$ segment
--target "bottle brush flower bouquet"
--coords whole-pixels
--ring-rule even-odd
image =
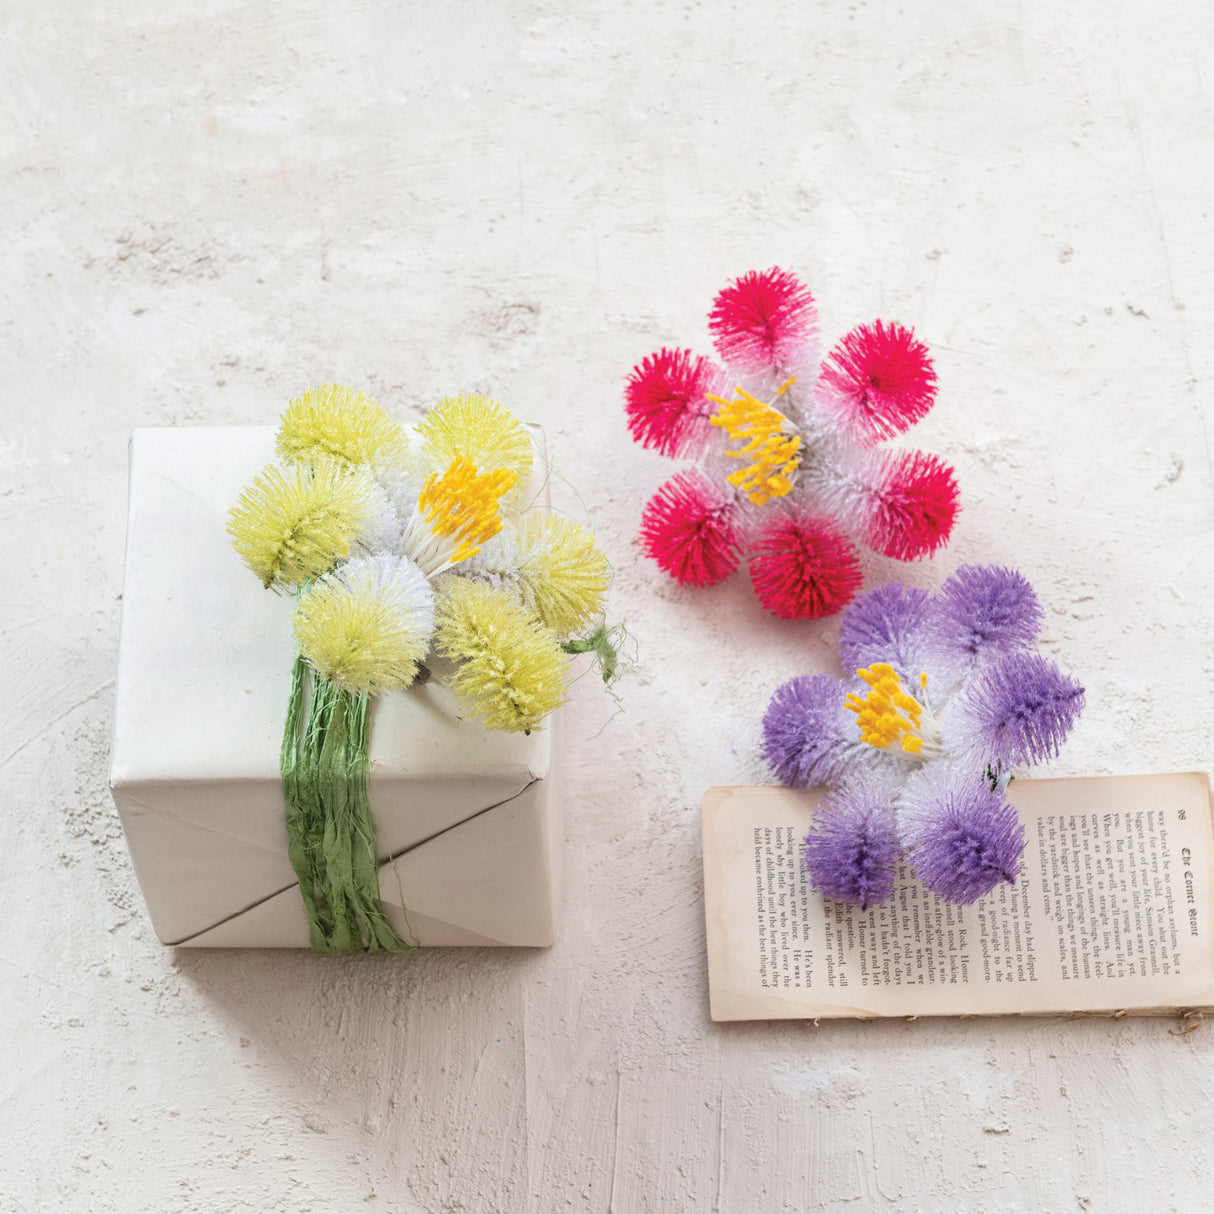
[[[290,850],[317,951],[403,946],[379,905],[376,840],[366,788],[368,708],[374,696],[406,689],[425,676],[432,653],[451,664],[447,678],[468,718],[479,718],[487,729],[529,733],[566,698],[570,654],[595,645],[572,637],[597,617],[608,580],[608,564],[589,533],[574,522],[531,507],[532,442],[519,422],[501,405],[482,396],[447,398],[425,416],[412,436],[362,392],[330,384],[295,399],[282,417],[275,448],[281,463],[270,465],[248,486],[230,513],[228,529],[237,552],[266,589],[295,593],[294,631],[297,647],[281,760]],[[596,629],[599,652],[607,653],[606,632]]]
[[[545,945],[555,938],[561,887],[561,740],[553,712],[567,697],[575,654],[593,651],[606,678],[614,665],[613,632],[599,622],[609,566],[588,530],[547,510],[548,482],[539,435],[485,396],[452,396],[407,429],[361,392],[330,384],[292,400],[279,426],[137,430],[132,438],[127,550],[110,783],[156,932],[165,943],[194,947],[310,947],[323,952],[425,945]]]
[[[851,601],[861,584],[860,545],[901,561],[928,556],[947,543],[959,506],[953,468],[930,452],[883,449],[883,442],[903,433],[928,413],[936,399],[936,376],[928,349],[907,327],[879,320],[853,328],[821,359],[817,304],[809,291],[791,272],[773,268],[743,275],[719,293],[709,315],[709,329],[720,364],[689,349],[664,348],[640,361],[628,379],[624,402],[633,439],[665,455],[694,462],[668,480],[645,506],[641,523],[641,546],[680,586],[709,587],[733,573],[745,554],[755,593],[764,608],[783,619],[807,619],[832,615]]]

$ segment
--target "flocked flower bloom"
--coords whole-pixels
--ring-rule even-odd
[[[909,328],[881,321],[856,327],[819,361],[817,305],[809,291],[788,271],[776,268],[745,274],[719,293],[709,315],[709,331],[723,367],[689,350],[664,348],[640,361],[627,380],[624,409],[634,439],[664,455],[696,459],[700,467],[679,472],[660,488],[642,512],[642,550],[681,585],[708,586],[732,574],[745,554],[753,584],[763,606],[783,618],[815,618],[836,612],[853,598],[860,584],[858,544],[903,561],[928,556],[947,542],[959,507],[953,468],[932,454],[913,450],[883,451],[877,445],[921,420],[936,401],[936,378],[929,353]]]
[[[1028,582],[1016,571],[998,566],[962,566],[936,594],[892,583],[869,592],[845,609],[840,630],[840,658],[853,677],[800,676],[776,691],[763,719],[762,757],[780,781],[791,787],[829,786],[804,851],[809,880],[825,895],[868,905],[891,880],[899,850],[928,889],[955,902],[970,902],[1016,876],[1024,840],[1015,812],[1003,795],[1013,766],[1039,763],[1055,757],[1082,710],[1085,692],[1078,681],[1029,648],[1041,627],[1042,611]],[[887,822],[899,846],[888,854],[877,845],[879,822]],[[883,804],[887,817],[876,814],[875,799]],[[884,878],[874,867],[884,855]]]

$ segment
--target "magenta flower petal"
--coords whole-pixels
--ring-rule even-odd
[[[736,569],[740,558],[740,524],[737,509],[728,493],[697,470],[687,470],[669,479],[650,500],[643,511],[640,537],[643,550],[682,585],[705,587],[721,581]]]
[[[709,316],[709,330],[719,356],[733,369],[749,372],[786,366],[794,360],[802,347],[816,335],[818,320],[817,306],[810,291],[791,273],[774,267],[762,272],[751,271],[737,279],[718,294]]]
[[[911,560],[930,555],[946,544],[959,511],[958,489],[953,468],[935,455],[919,451],[895,451],[876,457],[874,483],[869,502],[869,517],[865,538],[873,549],[896,560]]]
[[[857,905],[863,910],[886,899],[892,891],[900,845],[894,831],[893,817],[888,797],[865,783],[857,783],[823,796],[804,842],[803,859],[806,872],[813,886],[823,897],[838,899]]]
[[[914,871],[926,887],[943,898],[965,905],[979,899],[1003,881],[1015,882],[1026,840],[1015,808],[977,772],[959,773],[938,768],[930,768],[908,782],[899,802],[899,833]]]
[[[912,329],[879,320],[853,329],[837,344],[825,360],[815,394],[818,404],[833,413],[842,428],[868,447],[905,431],[929,412],[936,399],[936,376],[928,348],[916,339]]]
[[[716,407],[706,396],[720,389],[722,372],[707,359],[688,350],[663,349],[647,357],[631,371],[625,390],[626,412],[630,432],[635,440],[668,456],[696,455],[701,452],[711,431],[709,420]]]
[[[753,540],[749,566],[752,583],[759,601],[765,609],[784,619],[817,619],[837,612],[854,597],[863,577],[857,553],[850,540],[824,519],[803,515],[789,515],[780,513],[766,521]]]

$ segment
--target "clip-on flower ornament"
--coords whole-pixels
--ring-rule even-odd
[[[879,321],[854,328],[819,362],[817,307],[812,296],[793,274],[774,268],[745,274],[719,293],[709,316],[709,329],[723,368],[690,350],[663,348],[634,367],[626,387],[626,412],[633,439],[668,456],[695,459],[698,465],[678,472],[659,489],[643,511],[641,541],[644,551],[681,585],[709,587],[733,573],[746,553],[752,583],[762,606],[783,619],[818,618],[835,613],[852,600],[862,581],[857,542],[893,559],[911,560],[932,554],[947,542],[959,507],[953,468],[933,454],[912,450],[881,450],[880,443],[903,432],[927,414],[936,397],[936,377],[927,348],[905,326]]]
[[[1004,794],[1014,765],[1032,765],[1055,757],[1082,710],[1085,691],[1076,679],[1030,648],[1040,629],[1043,614],[1031,586],[1017,571],[995,566],[961,566],[935,594],[893,582],[865,594],[844,612],[840,633],[840,659],[854,679],[815,675],[797,677],[778,688],[764,716],[762,754],[782,784],[794,787],[828,785],[804,845],[806,874],[821,894],[867,908],[891,895],[899,856],[904,855],[923,885],[950,902],[970,903],[1017,875],[1024,839],[1017,813]]]

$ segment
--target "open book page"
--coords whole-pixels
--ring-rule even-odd
[[[1007,794],[1020,813],[1027,840],[1020,877],[967,907],[951,904],[928,892],[903,864],[889,900],[867,910],[819,896],[810,886],[801,867],[801,847],[822,790],[746,787],[712,789],[703,797],[702,820],[711,1011],[714,1020],[1140,1010],[1214,1005],[1214,932],[1211,917],[1214,855],[1210,782],[1204,774],[1195,774],[1012,781]]]

